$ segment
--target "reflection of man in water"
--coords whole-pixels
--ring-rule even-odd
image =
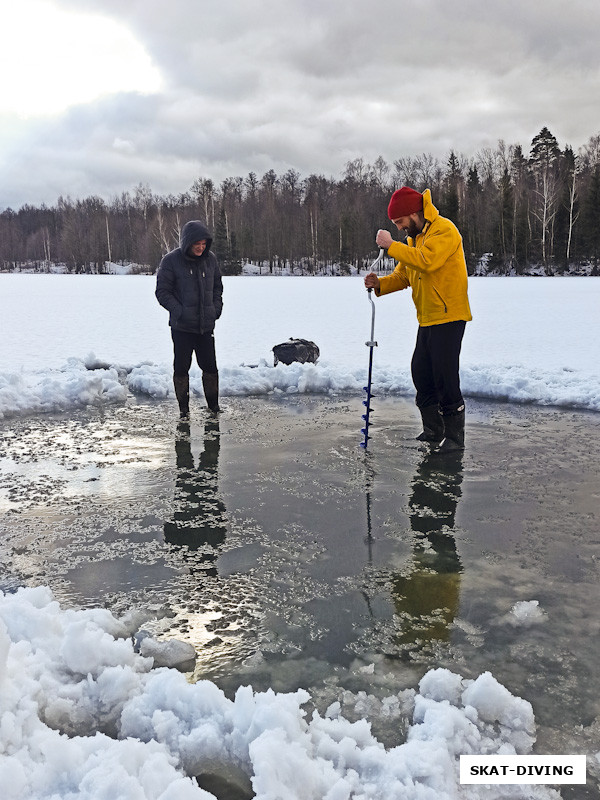
[[[183,546],[199,554],[193,558],[198,569],[207,574],[217,574],[213,565],[218,555],[218,546],[224,542],[227,529],[226,509],[218,494],[218,463],[220,443],[219,424],[216,418],[206,420],[204,435],[204,449],[195,468],[191,447],[189,423],[179,422],[175,444],[177,473],[173,517],[163,525],[166,543]]]
[[[412,492],[409,502],[411,528],[414,534],[412,562],[406,574],[393,576],[393,598],[396,612],[402,619],[402,633],[395,638],[396,643],[421,650],[424,645],[448,641],[450,636],[449,627],[458,612],[459,604],[461,563],[457,553],[453,532],[458,501],[461,496],[462,470],[462,453],[447,454],[448,459],[441,459],[433,454],[427,454],[419,464],[412,483]]]

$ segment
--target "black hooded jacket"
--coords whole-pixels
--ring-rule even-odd
[[[169,324],[173,329],[193,333],[206,333],[214,331],[215,321],[221,316],[223,287],[221,275],[216,256],[211,251],[212,237],[203,222],[195,220],[185,223],[180,236],[180,246],[163,257],[158,269],[155,295],[160,305],[169,310]],[[189,251],[191,245],[200,240],[206,240],[206,247],[201,257],[192,256]]]

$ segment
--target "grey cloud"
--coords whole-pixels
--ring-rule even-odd
[[[444,159],[451,148],[469,156],[501,139],[528,147],[533,136],[546,124],[563,144],[579,147],[599,131],[592,99],[600,88],[596,51],[600,6],[595,0],[574,0],[566,13],[562,0],[547,0],[542,4],[511,0],[495,5],[472,0],[371,1],[368,5],[316,0],[276,0],[204,2],[189,0],[123,3],[119,0],[87,0],[86,10],[109,14],[129,26],[165,77],[165,90],[154,96],[119,95],[71,110],[56,121],[34,122],[0,167],[0,206],[54,201],[58,194],[110,196],[142,182],[161,193],[185,191],[199,175],[216,179],[273,169],[339,175],[348,160],[359,157],[371,162],[381,154],[386,160],[427,152]],[[61,0],[61,7],[82,11],[80,0]]]

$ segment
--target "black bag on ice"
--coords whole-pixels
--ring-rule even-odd
[[[274,367],[280,362],[288,365],[294,362],[305,363],[316,363],[320,353],[318,346],[314,342],[304,339],[290,338],[288,341],[277,345],[272,348],[274,355]]]

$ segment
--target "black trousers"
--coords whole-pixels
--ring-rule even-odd
[[[420,408],[438,404],[442,414],[452,414],[459,410],[464,403],[460,387],[459,370],[459,359],[462,341],[466,324],[465,320],[423,327],[419,327],[416,344],[411,363],[411,372],[416,391],[416,405]]]
[[[217,373],[217,369],[214,336],[212,332],[201,334],[197,334],[171,329],[171,333],[174,347],[174,357],[173,370],[175,376],[187,376],[191,365],[194,352],[198,365],[202,371],[211,374]]]

